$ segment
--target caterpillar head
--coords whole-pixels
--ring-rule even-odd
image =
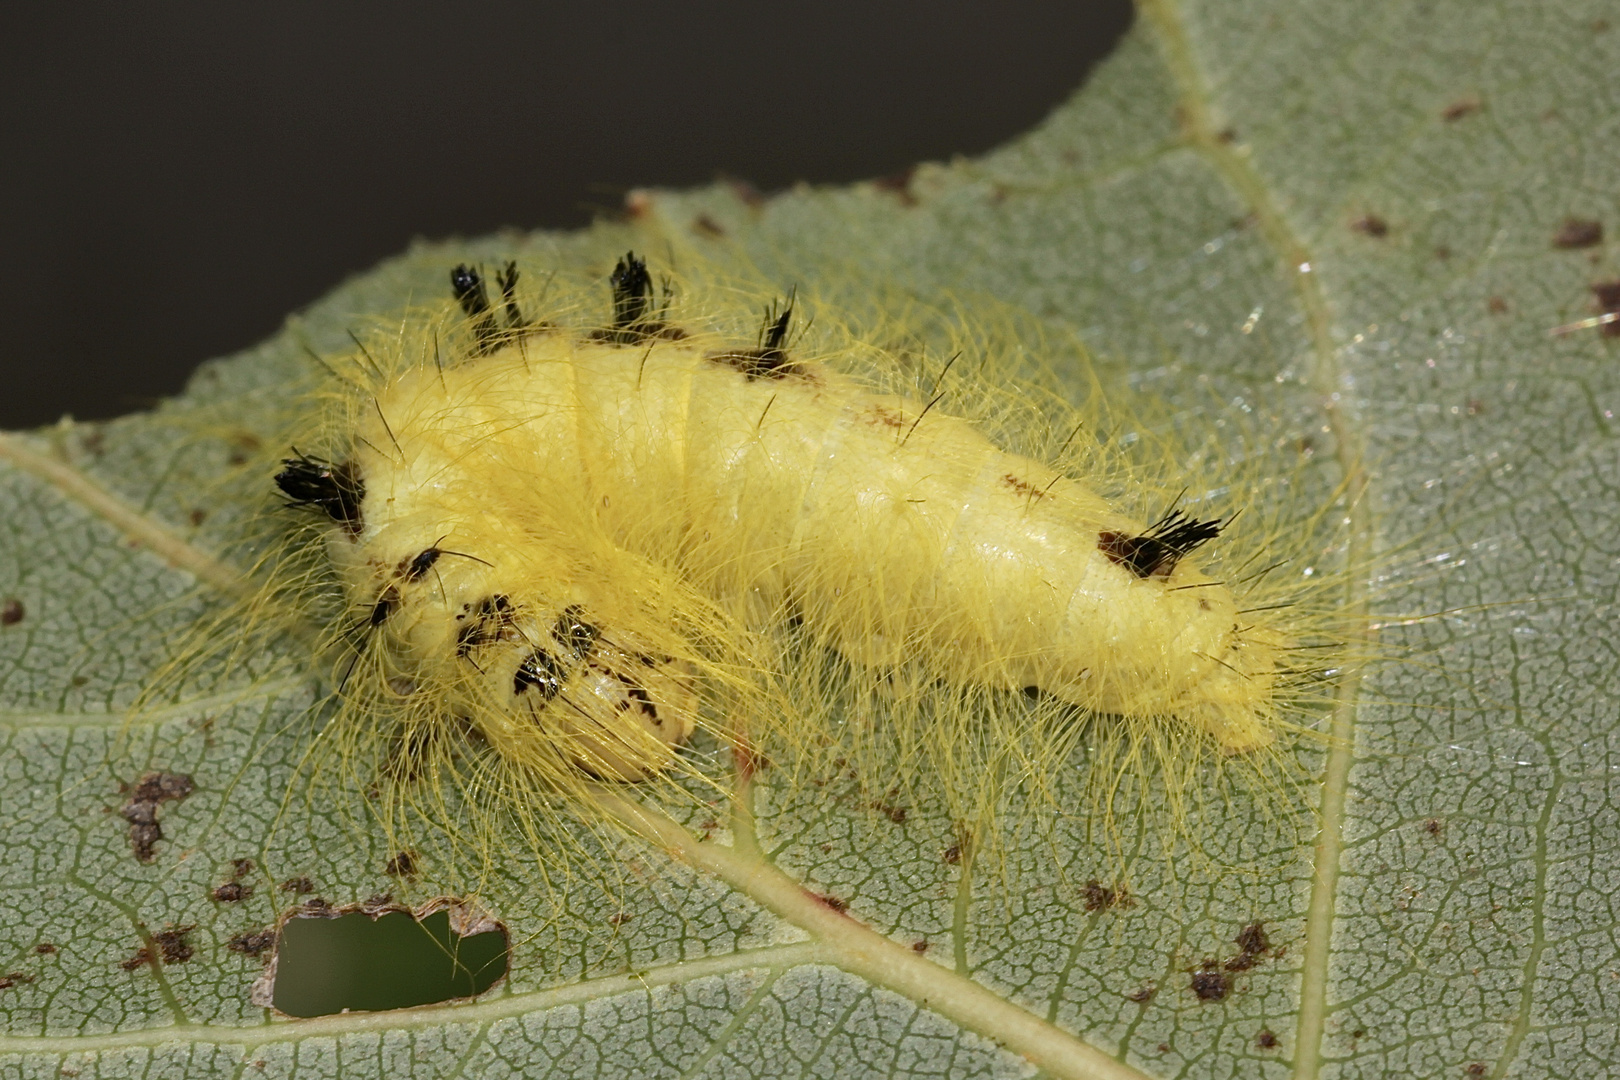
[[[334,644],[347,655],[341,677],[348,696],[387,696],[413,725],[465,721],[507,761],[526,765],[542,776],[573,768],[600,779],[637,780],[665,771],[696,725],[693,669],[671,637],[669,619],[654,617],[644,596],[628,596],[613,587],[614,574],[592,570],[604,560],[571,555],[537,537],[514,537],[510,520],[494,526],[451,509],[467,500],[446,493],[405,506],[366,489],[366,461],[335,464],[301,456],[287,462],[276,483],[296,502],[324,510],[334,522],[326,537],[326,552],[342,583],[348,615]]]

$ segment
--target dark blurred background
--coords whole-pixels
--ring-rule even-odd
[[[192,2],[44,4],[9,11],[0,62],[0,428],[118,415],[177,391],[198,361],[246,347],[274,331],[285,315],[420,236],[478,235],[502,227],[576,227],[617,206],[631,186],[693,186],[729,174],[769,192],[799,181],[838,183],[895,173],[915,162],[983,152],[1029,128],[1067,97],[1130,24],[1130,0],[826,0],[814,5],[762,4],[745,0],[675,3],[316,3],[255,5]]]

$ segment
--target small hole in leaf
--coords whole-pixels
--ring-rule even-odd
[[[274,1006],[286,1015],[309,1017],[352,1011],[390,1010],[475,996],[491,988],[507,971],[508,941],[503,927],[461,936],[452,930],[449,911],[439,910],[418,921],[407,911],[393,911],[376,918],[359,911],[333,918],[292,918],[281,929],[273,997]]]

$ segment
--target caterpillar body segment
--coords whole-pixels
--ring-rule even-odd
[[[1244,616],[1230,586],[1201,572],[1191,554],[1222,526],[1173,512],[1150,524],[1120,513],[1084,484],[1030,458],[1007,452],[937,403],[878,393],[822,358],[796,356],[786,347],[791,307],[769,312],[757,346],[699,327],[674,327],[653,304],[646,268],[632,257],[614,273],[614,321],[605,330],[523,322],[512,299],[513,271],[501,277],[508,325],[504,329],[464,267],[454,285],[476,343],[456,362],[382,363],[364,388],[341,396],[343,438],[322,459],[290,458],[277,482],[293,501],[328,513],[325,547],[347,597],[360,691],[416,727],[466,721],[508,761],[629,780],[662,772],[698,722],[711,722],[724,691],[772,681],[771,633],[792,622],[875,678],[902,671],[925,681],[1040,692],[1098,713],[1183,723],[1204,732],[1225,752],[1256,751],[1275,738],[1275,698],[1288,636]]]

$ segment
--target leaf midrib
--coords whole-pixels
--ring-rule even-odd
[[[1333,439],[1336,459],[1340,466],[1349,521],[1348,565],[1364,565],[1375,541],[1364,458],[1365,434],[1346,408],[1339,407],[1336,395],[1342,373],[1340,355],[1332,340],[1330,309],[1322,288],[1320,267],[1250,158],[1223,141],[1211,114],[1212,91],[1196,56],[1179,7],[1170,0],[1139,0],[1139,7],[1155,29],[1164,62],[1175,84],[1186,143],[1226,182],[1255,215],[1261,237],[1281,261],[1303,313],[1312,355],[1309,379]],[[1299,1010],[1295,1035],[1294,1080],[1316,1080],[1320,1073],[1328,1007],[1328,972],[1342,855],[1350,769],[1354,760],[1355,712],[1359,688],[1353,677],[1340,684],[1330,721],[1329,742],[1323,766],[1312,879],[1306,917]],[[1368,625],[1368,585],[1352,574],[1346,586],[1345,609],[1361,627]]]

